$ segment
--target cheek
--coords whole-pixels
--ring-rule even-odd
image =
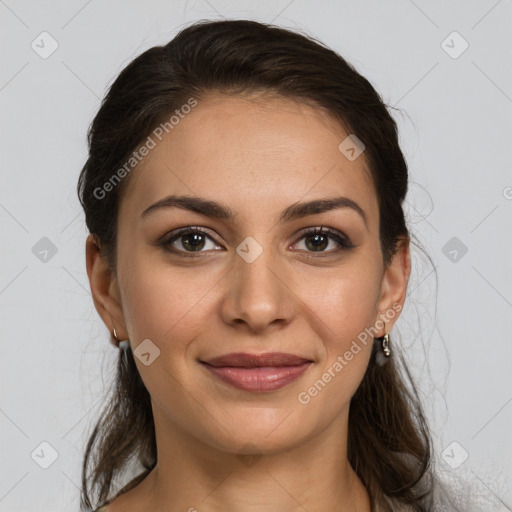
[[[328,346],[333,346],[340,350],[348,341],[355,338],[375,321],[380,290],[377,275],[371,271],[369,267],[361,268],[354,267],[341,269],[336,274],[315,279],[301,285],[300,295],[307,307],[306,310],[310,310],[320,326],[324,325],[322,338],[329,341]]]
[[[118,264],[118,272],[120,283],[121,297],[127,328],[133,345],[137,345],[142,340],[148,338],[160,346],[162,342],[172,336],[175,331],[180,329],[182,324],[189,322],[191,313],[196,307],[200,308],[201,299],[204,294],[204,287],[208,287],[208,281],[199,286],[190,269],[184,268],[171,267],[163,262],[161,256],[157,257],[148,256],[147,252],[133,250],[129,253],[119,251],[124,255]]]
[[[305,404],[309,399],[317,407],[328,402],[337,410],[343,408],[350,400],[360,383],[368,365],[373,344],[372,327],[376,319],[379,287],[378,274],[370,272],[369,267],[359,271],[354,267],[349,271],[347,267],[335,278],[316,280],[303,288],[302,293],[314,329],[322,342],[322,360],[314,379],[308,383],[308,388],[304,390],[303,400],[298,402]]]
[[[142,365],[136,356],[135,361],[143,382],[154,400],[163,408],[169,408],[169,414],[187,417],[187,407],[179,397],[182,386],[193,389],[194,383],[190,381],[190,367],[184,363],[188,357],[187,352],[193,340],[201,335],[204,330],[205,322],[211,317],[206,310],[209,296],[207,292],[215,285],[216,280],[204,273],[202,278],[189,269],[172,268],[159,262],[133,256],[126,268],[131,270],[124,275],[123,283],[123,309],[133,352],[143,340],[148,339],[158,347],[159,355],[149,366]]]

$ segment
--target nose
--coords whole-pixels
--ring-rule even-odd
[[[226,277],[228,283],[221,310],[223,321],[232,326],[242,326],[249,331],[261,334],[265,329],[282,327],[290,322],[295,310],[295,299],[290,274],[271,249],[265,249],[254,261],[249,262],[237,254],[234,257],[233,268]]]

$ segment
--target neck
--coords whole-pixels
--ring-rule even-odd
[[[197,438],[164,421],[162,416],[157,413],[155,417],[158,453],[158,464],[141,484],[131,491],[130,503],[137,505],[137,510],[207,512],[254,512],[264,510],[268,512],[328,511],[339,512],[370,512],[370,504],[368,493],[348,462],[346,446],[348,417],[340,417],[320,434],[284,451],[271,451],[263,453],[250,443],[246,443],[243,450],[233,453],[200,442]]]

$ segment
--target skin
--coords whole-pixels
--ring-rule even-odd
[[[324,374],[365,328],[375,325],[385,312],[404,303],[410,271],[409,241],[405,238],[387,269],[383,265],[379,237],[379,214],[376,192],[362,156],[350,162],[337,148],[347,135],[337,122],[318,109],[288,99],[213,95],[203,100],[148,155],[133,172],[120,204],[118,227],[118,256],[116,273],[110,271],[92,235],[86,243],[87,270],[97,311],[111,332],[114,325],[119,339],[129,339],[133,350],[148,337],[161,353],[148,367],[135,357],[139,372],[151,396],[158,450],[158,465],[139,486],[114,500],[106,511],[182,511],[215,512],[370,511],[369,495],[347,460],[347,430],[350,399],[358,388],[370,359],[371,341],[305,406],[296,399]],[[212,376],[198,361],[233,352],[263,353],[271,351],[289,352],[314,361],[299,379],[277,391],[254,393],[233,388]],[[170,194],[199,196],[228,205],[235,214],[234,220],[216,219],[178,208],[160,208],[142,219],[141,214],[149,206]],[[279,214],[295,202],[344,196],[358,203],[367,216],[367,225],[355,210],[344,207],[280,223]],[[158,237],[189,225],[202,227],[208,234],[199,253],[182,244],[184,237],[171,244],[180,254],[174,254],[155,244]],[[336,251],[336,239],[326,238],[319,252],[301,230],[324,225],[349,237],[356,248]],[[264,251],[249,264],[235,250],[250,235]],[[377,335],[389,333],[400,314],[395,315]],[[240,455],[258,455],[248,464]]]

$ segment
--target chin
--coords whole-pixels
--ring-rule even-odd
[[[242,455],[249,454],[273,454],[288,450],[305,442],[309,436],[313,437],[314,433],[309,431],[305,422],[298,420],[292,409],[254,408],[246,409],[238,416],[234,411],[229,418],[226,417],[222,428],[215,428],[213,444],[218,448],[225,451]]]

